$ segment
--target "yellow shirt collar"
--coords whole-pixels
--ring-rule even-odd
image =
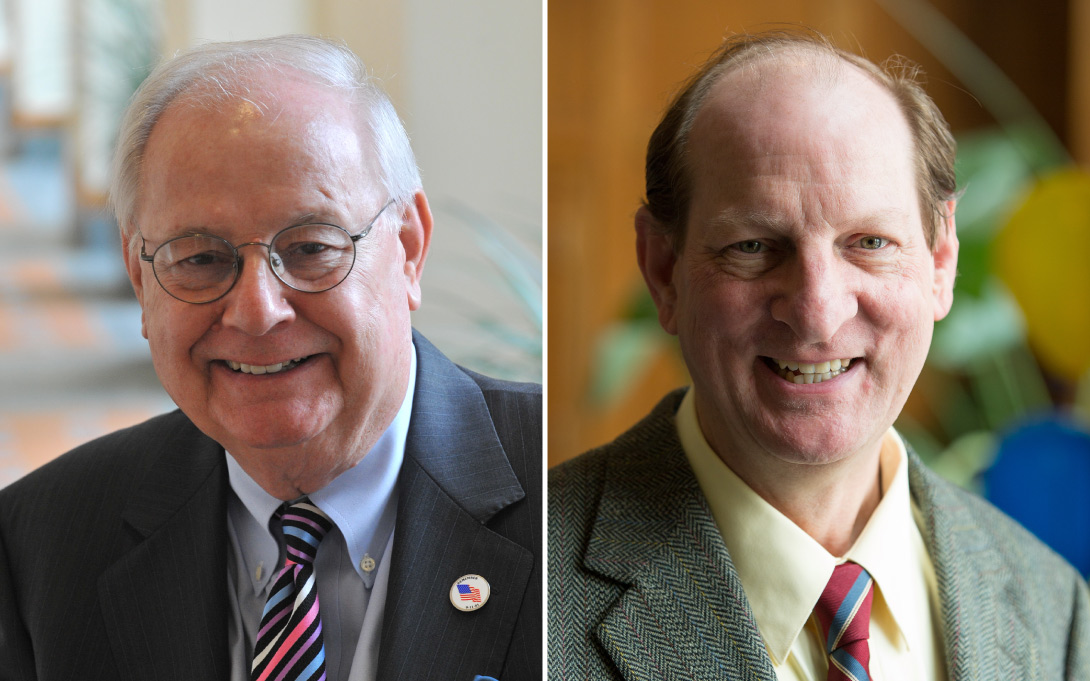
[[[931,631],[926,575],[930,570],[930,561],[915,524],[908,484],[906,447],[892,427],[884,437],[879,461],[884,495],[854,546],[842,558],[831,555],[823,547],[751,489],[712,450],[698,425],[693,389],[689,390],[676,414],[676,423],[680,441],[736,568],[765,643],[775,665],[782,664],[811,614],[836,565],[850,559],[864,566],[873,577],[910,649],[916,646],[914,639]]]

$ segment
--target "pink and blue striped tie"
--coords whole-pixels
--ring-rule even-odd
[[[868,572],[856,563],[847,562],[836,567],[815,608],[815,612],[829,658],[828,681],[869,681],[870,654],[868,641],[870,616],[873,597],[873,581]]]
[[[282,522],[286,548],[286,564],[277,576],[265,606],[259,627],[251,670],[251,681],[324,681],[326,676],[324,647],[317,589],[314,576],[313,563],[319,543],[334,523],[305,497],[283,510]]]

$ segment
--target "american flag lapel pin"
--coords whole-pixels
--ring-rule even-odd
[[[450,599],[455,608],[464,612],[468,612],[481,608],[487,601],[490,594],[490,585],[482,576],[474,574],[467,574],[455,581],[450,590]]]

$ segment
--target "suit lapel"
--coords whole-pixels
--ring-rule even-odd
[[[1003,678],[1040,679],[1039,655],[1034,636],[1019,635],[1030,630],[1029,619],[1020,602],[1020,588],[1014,577],[1005,567],[988,534],[981,525],[981,514],[967,505],[975,502],[927,469],[914,454],[910,453],[910,484],[912,493],[924,520],[924,540],[935,569],[941,607],[946,662],[950,681],[986,680]]]
[[[588,569],[629,586],[606,614],[594,634],[625,678],[748,679],[775,679],[775,675],[735,569],[694,476],[677,439],[671,412],[656,437],[646,441],[626,458],[612,458],[606,469],[600,507],[590,534],[584,561]]]
[[[222,448],[199,432],[187,419],[178,417],[173,430],[163,433],[159,444],[149,447],[148,456],[157,458],[133,496],[123,517],[130,529],[132,547],[99,580],[99,599],[120,675],[125,679],[201,679],[226,678],[228,672],[226,617],[226,504],[227,482]]]
[[[415,336],[418,372],[405,459],[399,479],[397,523],[377,678],[385,679],[473,678],[476,673],[499,678],[534,563],[532,553],[489,529],[485,523],[525,496],[504,452],[478,386],[419,335]],[[459,576],[478,573],[490,583],[492,594],[486,605],[472,612],[460,612],[450,602],[449,591]]]

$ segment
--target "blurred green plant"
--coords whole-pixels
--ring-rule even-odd
[[[435,213],[470,228],[477,253],[491,268],[482,270],[472,266],[465,268],[465,275],[491,285],[493,292],[513,302],[520,315],[513,317],[497,306],[491,296],[488,304],[482,303],[458,287],[448,287],[442,294],[456,298],[460,319],[472,327],[473,345],[457,360],[480,371],[504,378],[540,381],[543,345],[543,310],[542,263],[540,252],[524,244],[512,231],[466,203],[446,196],[434,204]],[[527,225],[526,233],[540,233],[539,226]]]
[[[889,14],[960,80],[997,122],[996,127],[958,135],[957,178],[962,193],[957,208],[957,229],[960,241],[959,268],[954,305],[949,316],[937,324],[928,364],[918,385],[931,416],[926,426],[910,413],[903,413],[896,425],[926,461],[939,472],[962,486],[976,487],[979,474],[992,464],[1003,431],[1031,414],[1055,408],[1048,381],[1029,342],[1029,329],[1022,309],[997,271],[997,244],[1012,215],[1044,179],[1071,165],[1072,159],[1058,137],[1028,99],[1000,68],[960,30],[926,0],[876,0]]]

